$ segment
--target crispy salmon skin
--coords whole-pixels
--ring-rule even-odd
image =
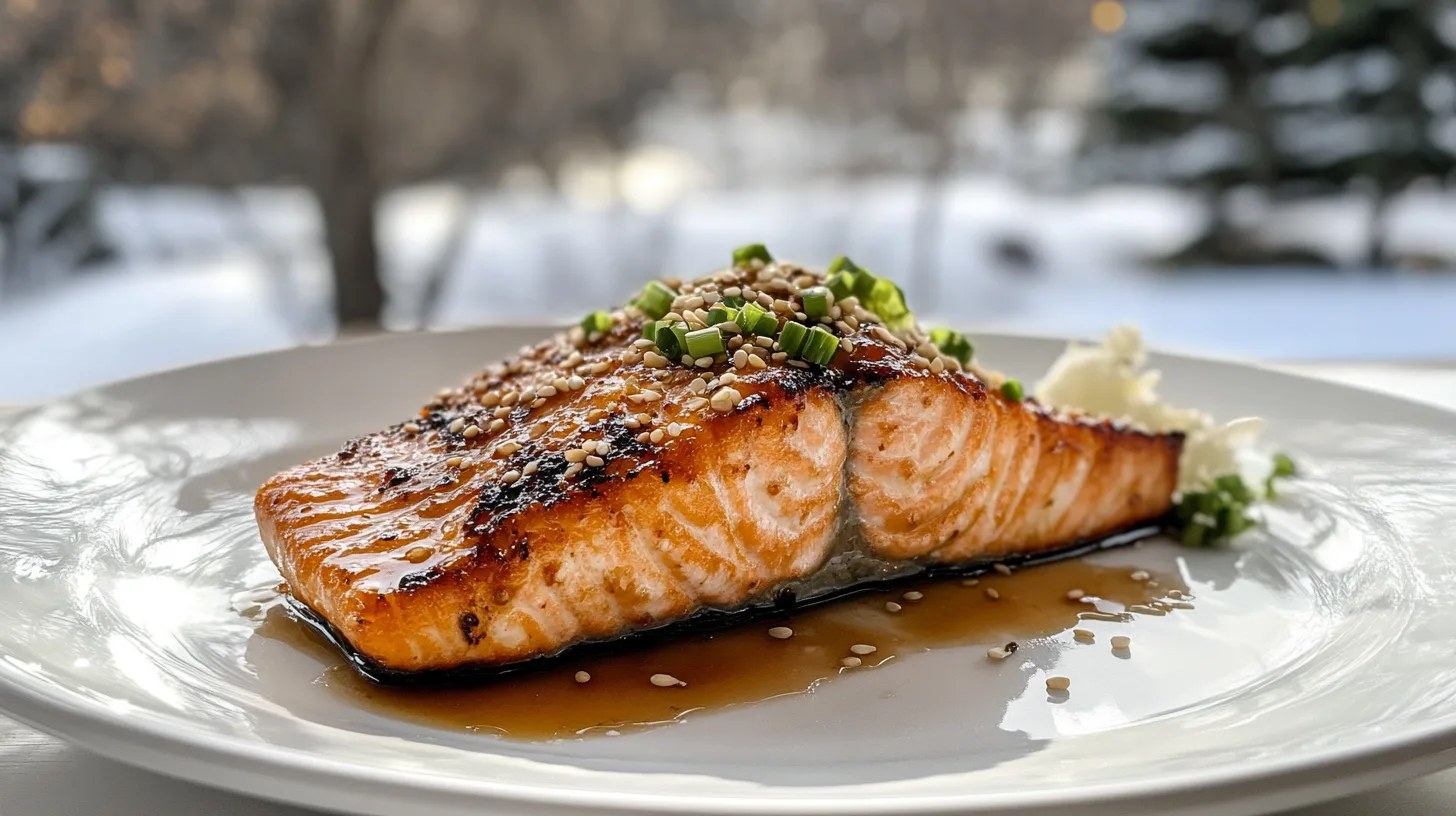
[[[787,588],[804,597],[918,569],[1055,550],[1164,516],[1171,506],[1182,436],[1148,434],[1103,420],[1059,413],[998,387],[997,378],[944,353],[914,326],[892,329],[836,279],[837,300],[819,273],[757,258],[689,283],[674,282],[630,306],[529,348],[440,394],[406,422],[348,442],[337,453],[278,474],[259,489],[254,506],[264,543],[292,593],[372,664],[397,672],[504,666],[684,619],[702,610],[731,610],[768,603]],[[675,337],[643,338],[674,326],[694,333],[695,359]],[[814,345],[796,346],[790,323],[813,326]]]

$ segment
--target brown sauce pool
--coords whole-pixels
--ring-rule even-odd
[[[1024,568],[1008,576],[993,572],[979,577],[974,585],[952,578],[870,592],[833,603],[728,630],[693,634],[461,688],[403,688],[378,685],[360,677],[333,646],[274,606],[258,632],[309,651],[330,663],[319,682],[351,701],[392,716],[451,730],[495,734],[515,739],[542,740],[628,732],[679,720],[689,715],[813,690],[818,684],[841,678],[852,683],[852,675],[931,649],[973,645],[987,647],[1054,635],[1072,629],[1081,619],[1127,616],[1124,607],[1167,600],[1170,590],[1188,590],[1176,577],[1164,574],[1133,578],[1134,568],[1103,566],[1079,558]],[[659,687],[650,682],[654,674],[666,674],[686,682],[685,686]],[[770,628],[789,626],[794,634],[784,640],[770,636]],[[850,648],[856,645],[875,646],[874,653],[856,655]],[[1066,594],[1076,588],[1087,594],[1082,601],[1070,600]],[[850,656],[861,660],[857,668],[842,664]],[[590,674],[589,682],[577,682],[578,671]],[[899,612],[888,610],[887,603],[899,604]]]

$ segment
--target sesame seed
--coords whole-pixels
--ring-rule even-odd
[[[993,569],[998,573],[1002,575],[1008,576],[1012,574],[1012,569],[1007,565],[1003,563],[997,563],[993,565]]]
[[[1171,601],[1166,603],[1167,607],[1179,609],[1194,609],[1195,607],[1193,604],[1185,601]]]
[[[645,444],[649,443],[650,439],[650,434],[643,432],[645,433],[638,434],[635,438],[636,441],[641,444]]]
[[[522,474],[524,476],[528,476],[536,473],[539,467],[539,462],[533,460],[523,467]]]
[[[765,308],[773,308],[775,304],[774,298],[770,295],[766,293],[760,292],[755,301]]]
[[[867,644],[855,644],[849,647],[852,653],[858,655],[867,655],[875,653],[877,651],[877,647]]]
[[[724,321],[714,325],[719,331],[727,334],[736,335],[741,334],[741,328],[734,321]]]
[[[1161,616],[1167,615],[1165,611],[1145,604],[1135,604],[1128,607],[1128,611],[1133,613],[1154,615]]]
[[[792,637],[794,633],[792,629],[786,626],[779,626],[768,629],[769,636],[776,639],[784,640]]]
[[[573,351],[564,362],[565,366],[572,367],[581,364],[583,357],[579,351]]]
[[[713,358],[709,356],[707,357],[702,357],[694,359],[694,365],[699,368],[711,368],[713,364]]]
[[[748,365],[749,354],[741,348],[735,352],[732,359],[735,367],[740,369]]]
[[[574,375],[566,379],[570,390],[575,391],[583,389],[585,385],[585,381],[580,376]]]
[[[788,360],[787,363],[790,366],[803,369],[809,369],[809,364],[801,360]]]
[[[743,289],[737,286],[730,286],[723,290],[722,294],[727,297],[737,297],[743,294]]]
[[[932,361],[930,368],[931,372],[938,375],[945,371],[945,363],[942,357],[937,356]]]
[[[660,444],[664,439],[666,435],[663,429],[658,428],[652,431],[649,435],[650,441],[655,444]]]
[[[1151,576],[1147,571],[1141,570],[1137,570],[1131,573],[1130,578],[1135,581],[1148,581]]]
[[[462,436],[468,439],[471,439],[477,436],[482,432],[478,425],[471,425],[461,432]],[[498,420],[493,421],[491,424],[493,428],[498,423],[500,423],[501,427],[504,427],[504,420]]]
[[[767,363],[759,356],[750,355],[747,359],[748,367],[759,370],[763,370],[767,368]]]
[[[493,433],[498,432],[506,427],[506,421],[502,418],[493,419],[489,426],[489,430]],[[480,433],[478,427],[476,430],[477,434]],[[469,429],[467,429],[468,434]]]
[[[855,346],[852,340],[844,339],[840,344],[847,354],[854,354]]]
[[[539,408],[543,406],[546,402],[546,398],[541,397],[534,400],[531,404],[531,408]]]
[[[457,418],[452,421],[448,427],[449,432],[454,433],[459,433],[465,426],[465,420],[462,418]]]
[[[404,424],[403,429],[406,433],[412,434],[416,434],[420,432],[421,428],[417,423],[412,422]]]
[[[558,391],[553,385],[547,385],[539,389],[537,393],[542,398],[548,398],[556,395]]]
[[[586,457],[585,462],[588,466],[595,467],[603,467],[606,461],[599,456],[591,455]]]
[[[420,563],[429,558],[433,551],[429,547],[418,546],[412,548],[405,553],[405,559],[411,563]]]
[[[567,450],[563,455],[566,461],[570,463],[579,463],[585,460],[588,455],[587,450],[577,449]]]
[[[610,368],[610,364],[606,362],[598,362],[588,366],[588,371],[590,374],[599,375],[607,372]]]
[[[686,686],[687,683],[671,675],[661,673],[651,675],[650,681],[654,686],[663,687]]]
[[[1184,593],[1181,591],[1176,589],[1172,589],[1167,593],[1168,597],[1177,600],[1184,598]]]
[[[678,423],[671,423],[668,427],[667,431],[669,436],[675,438],[679,436],[684,431],[684,426]]]
[[[554,389],[559,393],[565,392],[570,390],[569,381],[564,377],[557,376],[559,377],[554,378],[551,384]]]
[[[1067,592],[1066,596],[1068,600],[1079,601],[1085,597],[1085,592],[1080,589],[1072,589]]]
[[[509,416],[511,412],[511,408],[507,407],[500,407],[495,409],[492,415],[497,419],[502,419]]]
[[[1075,639],[1083,641],[1089,641],[1094,640],[1095,634],[1089,630],[1079,628],[1072,631]]]
[[[649,351],[644,354],[644,362],[649,368],[658,369],[665,368],[669,362],[667,358],[653,351]]]
[[[892,601],[886,603],[885,606],[886,611],[893,613],[901,612],[903,608],[901,604]]]
[[[983,591],[986,597],[992,600],[998,600],[1000,597],[999,593],[995,588],[988,587]]]
[[[785,352],[779,351],[781,352],[776,352],[771,355],[771,360],[775,362],[783,362],[787,360],[788,354]]]
[[[979,584],[979,579],[973,578],[962,579],[961,584],[962,586],[971,587],[975,586]]]
[[[714,393],[710,403],[713,408],[720,412],[727,412],[733,410],[739,403],[742,399],[741,393],[730,387],[724,387]]]
[[[501,406],[512,406],[520,399],[521,395],[514,391],[510,391],[503,395],[500,401]]]
[[[695,394],[700,394],[706,391],[708,386],[707,382],[701,378],[696,378],[689,382],[688,387],[689,392]]]
[[[908,591],[903,594],[903,599],[909,601],[914,602],[922,600],[924,596],[922,592],[916,591]]]
[[[1071,683],[1070,679],[1064,676],[1054,676],[1046,679],[1046,688],[1050,691],[1067,691]]]
[[[850,657],[846,657],[841,660],[841,665],[847,668],[858,668],[862,666],[863,661],[859,657],[851,656]]]
[[[605,456],[609,454],[612,448],[611,444],[604,439],[596,441],[596,452],[600,455]]]
[[[493,391],[487,393],[482,397],[481,402],[484,407],[490,407],[492,408],[500,404],[501,400],[501,394]]]
[[[708,399],[699,397],[688,401],[684,406],[687,411],[697,411],[710,404]]]
[[[506,484],[513,484],[521,478],[521,471],[511,470],[503,474],[502,479]]]
[[[641,425],[634,417],[629,417],[624,420],[624,426],[629,429],[636,430],[640,429]]]
[[[507,441],[496,446],[494,452],[496,455],[507,456],[511,455],[519,451],[522,446],[518,443],[514,441]]]
[[[723,385],[728,385],[737,382],[738,378],[737,375],[730,371],[731,372],[725,372],[718,380],[719,383]]]
[[[688,309],[692,309],[696,310],[705,305],[705,299],[699,296],[690,296],[684,304],[684,307]]]
[[[534,439],[544,435],[550,427],[550,422],[543,420],[533,425],[529,431],[529,435]]]
[[[773,348],[773,339],[770,337],[762,336],[754,337],[754,343],[762,348],[769,349]]]
[[[448,467],[459,467],[463,461],[463,457],[456,456],[450,458],[445,461],[445,465]]]
[[[662,394],[653,390],[644,390],[638,396],[642,397],[641,401],[646,402],[655,402],[662,399]]]
[[[848,335],[853,333],[853,331],[849,325],[843,320],[839,320],[834,323],[836,329],[842,334]]]
[[[917,354],[912,356],[912,362],[917,368],[928,369],[930,365],[930,360]]]
[[[1111,638],[1111,647],[1115,650],[1125,650],[1129,649],[1131,641],[1129,636],[1115,636]]]
[[[639,349],[648,349],[656,347],[654,341],[644,338],[640,338],[632,342],[632,346]]]
[[[564,474],[565,479],[573,477],[579,473],[584,469],[584,464],[579,463],[569,465]]]
[[[1011,652],[1001,647],[992,647],[987,650],[987,657],[994,660],[1003,660],[1010,656]]]
[[[577,683],[584,684],[590,682],[591,676],[587,671],[577,671],[574,676],[574,678]]]

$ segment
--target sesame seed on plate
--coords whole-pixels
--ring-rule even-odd
[[[1078,601],[1082,600],[1085,596],[1084,590],[1077,588],[1073,588],[1066,593],[1067,600]]]
[[[999,574],[1008,576],[1012,574],[1012,568],[1003,563],[997,563],[993,565],[993,569]]]
[[[1135,581],[1148,581],[1151,576],[1146,570],[1136,570],[1130,574],[1130,578]]]
[[[907,591],[902,596],[904,600],[914,602],[922,600],[924,597],[923,593],[919,591]]]
[[[784,626],[777,626],[769,629],[768,633],[770,637],[781,640],[791,638],[794,633],[790,627]]]
[[[587,671],[577,671],[574,676],[575,682],[582,684],[590,682],[591,676]]]
[[[877,647],[869,644],[855,644],[850,646],[850,650],[853,654],[860,655],[867,655],[875,653],[877,651]]]
[[[1067,691],[1070,687],[1071,682],[1069,678],[1064,676],[1055,676],[1046,678],[1046,686],[1049,691]]]
[[[886,611],[893,613],[901,612],[903,608],[901,604],[892,601],[886,603],[885,606]]]
[[[1095,639],[1095,635],[1092,631],[1078,628],[1073,630],[1075,640],[1090,641]]]
[[[861,667],[863,662],[861,658],[854,656],[844,657],[840,662],[845,668],[856,668]]]
[[[1110,642],[1113,650],[1125,650],[1129,649],[1131,641],[1130,637],[1121,635],[1112,637]]]
[[[988,586],[984,591],[986,597],[992,600],[998,600],[1000,596],[999,592],[995,589]]]
[[[987,650],[987,657],[994,660],[1003,660],[1010,656],[1011,652],[1002,647],[992,647]]]
[[[650,681],[654,686],[663,687],[686,686],[687,683],[669,674],[661,673],[657,673],[650,676]]]
[[[1176,600],[1180,600],[1184,597],[1184,593],[1177,589],[1171,589],[1167,594],[1169,598]]]

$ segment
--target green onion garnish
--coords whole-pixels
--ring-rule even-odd
[[[734,310],[726,305],[720,304],[716,304],[709,309],[706,323],[710,326],[713,326],[723,322],[735,320]]]
[[[1000,390],[1003,396],[1008,399],[1014,401],[1019,402],[1024,399],[1024,389],[1021,383],[1015,379],[1007,379],[1001,386]]]
[[[800,350],[799,356],[807,362],[822,366],[828,366],[838,347],[839,339],[821,326],[816,326],[807,332],[807,337]]]
[[[643,325],[642,337],[655,343],[658,329],[665,324],[665,321],[649,321]]]
[[[806,339],[808,332],[805,326],[796,322],[790,321],[785,323],[778,341],[781,349],[792,357],[797,356]]]
[[[654,340],[659,352],[670,360],[677,361],[685,351],[685,341],[687,330],[686,323],[671,324],[666,321],[659,321]]]
[[[827,315],[829,311],[831,293],[826,287],[816,286],[802,290],[801,295],[804,313],[810,318],[816,319]]]
[[[773,263],[773,258],[764,244],[756,243],[743,246],[734,250],[732,258],[735,266],[747,266],[749,262],[756,259],[766,264]]]
[[[760,336],[771,337],[778,329],[778,320],[772,312],[765,311],[758,319],[751,333]]]
[[[1256,497],[1238,474],[1217,477],[1206,491],[1186,493],[1180,497],[1173,514],[1173,528],[1179,531],[1184,544],[1190,546],[1214,545],[1242,533],[1255,525],[1255,521],[1247,512],[1249,505]]]
[[[973,344],[962,333],[946,328],[938,328],[931,331],[931,342],[944,354],[957,360],[964,366],[969,364],[974,354]]]
[[[694,358],[710,357],[724,352],[726,348],[722,332],[714,326],[699,330],[688,332],[686,336],[686,349],[688,354]]]
[[[739,296],[728,296],[721,299],[719,303],[729,308],[736,309],[740,308],[745,304],[745,300]]]
[[[580,326],[588,336],[605,333],[611,329],[613,324],[611,316],[607,312],[598,310],[589,314],[582,319]]]
[[[759,319],[768,311],[756,303],[746,303],[734,319],[745,333],[754,334],[759,324]]]
[[[826,285],[838,301],[853,295],[855,283],[863,271],[852,261],[845,256],[839,256],[832,261],[828,269]]]
[[[678,293],[659,281],[654,280],[647,284],[634,301],[634,305],[650,318],[660,319],[671,310],[671,306]]]
[[[915,319],[907,306],[903,292],[898,285],[887,279],[881,278],[874,281],[867,296],[861,296],[861,300],[865,302],[867,308],[876,313],[887,326],[894,330],[908,329]]]

